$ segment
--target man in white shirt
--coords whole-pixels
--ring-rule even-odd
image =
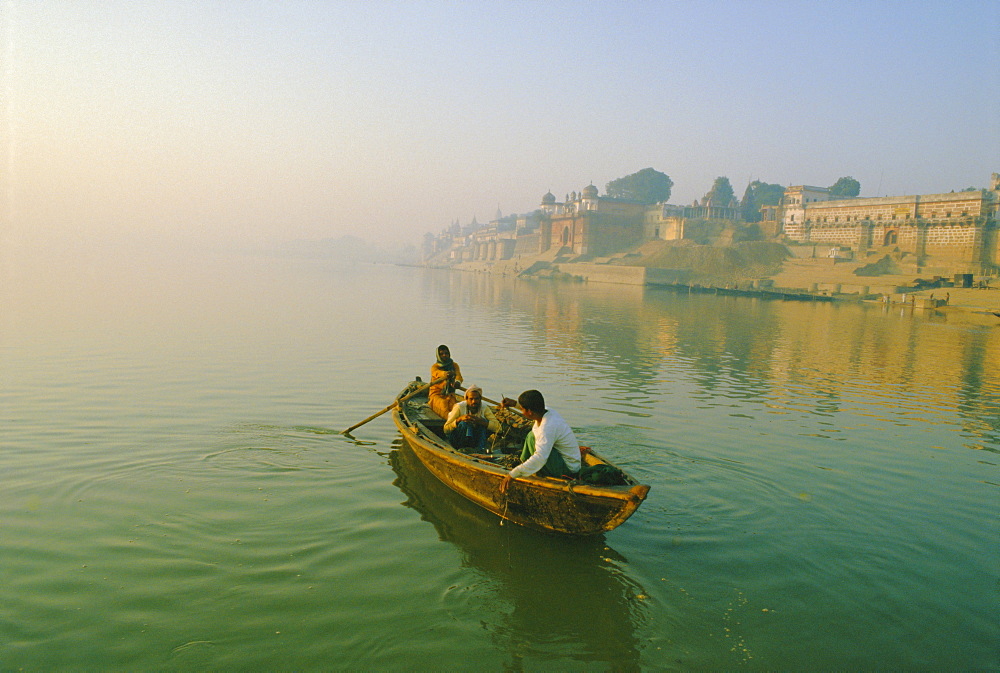
[[[525,417],[533,421],[532,431],[526,438],[521,458],[523,462],[511,470],[504,478],[500,485],[501,494],[506,492],[515,478],[533,475],[559,477],[573,477],[579,472],[582,461],[578,442],[572,430],[563,418],[556,411],[546,408],[542,394],[536,390],[527,390],[518,397],[517,403]]]

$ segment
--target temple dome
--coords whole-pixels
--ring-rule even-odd
[[[547,192],[542,198],[542,205],[552,204],[556,203],[555,202],[555,196],[551,192]]]
[[[582,198],[589,199],[593,199],[598,197],[598,190],[592,183],[583,189],[582,194]]]

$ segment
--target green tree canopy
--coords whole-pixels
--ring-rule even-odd
[[[728,177],[722,176],[716,178],[711,189],[704,197],[710,200],[717,206],[727,207],[735,197],[734,191]]]
[[[741,202],[744,220],[749,223],[758,222],[760,218],[760,207],[769,205],[774,206],[779,204],[784,192],[784,185],[767,183],[756,180],[748,184]]]
[[[606,186],[606,193],[609,197],[633,200],[648,204],[668,201],[670,196],[673,183],[669,176],[652,168],[645,168],[633,174],[608,182]]]
[[[857,197],[860,192],[860,182],[852,177],[847,176],[839,178],[837,182],[829,188],[829,193],[831,197]]]

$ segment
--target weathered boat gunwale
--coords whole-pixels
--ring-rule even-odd
[[[492,462],[458,452],[420,420],[412,418],[411,407],[404,403],[393,410],[393,419],[404,438],[420,461],[437,479],[460,495],[504,519],[533,528],[572,535],[594,535],[611,530],[626,520],[644,500],[649,489],[624,473],[628,484],[621,486],[597,486],[560,479],[534,476],[518,479],[506,494],[499,493],[500,483],[507,473],[506,469]],[[595,453],[590,453],[589,461],[611,463]]]

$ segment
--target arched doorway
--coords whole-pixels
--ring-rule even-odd
[[[562,233],[562,246],[569,246],[571,239],[571,232],[569,226],[565,226]]]
[[[883,245],[885,246],[896,245],[898,242],[898,230],[888,230],[884,236]]]

